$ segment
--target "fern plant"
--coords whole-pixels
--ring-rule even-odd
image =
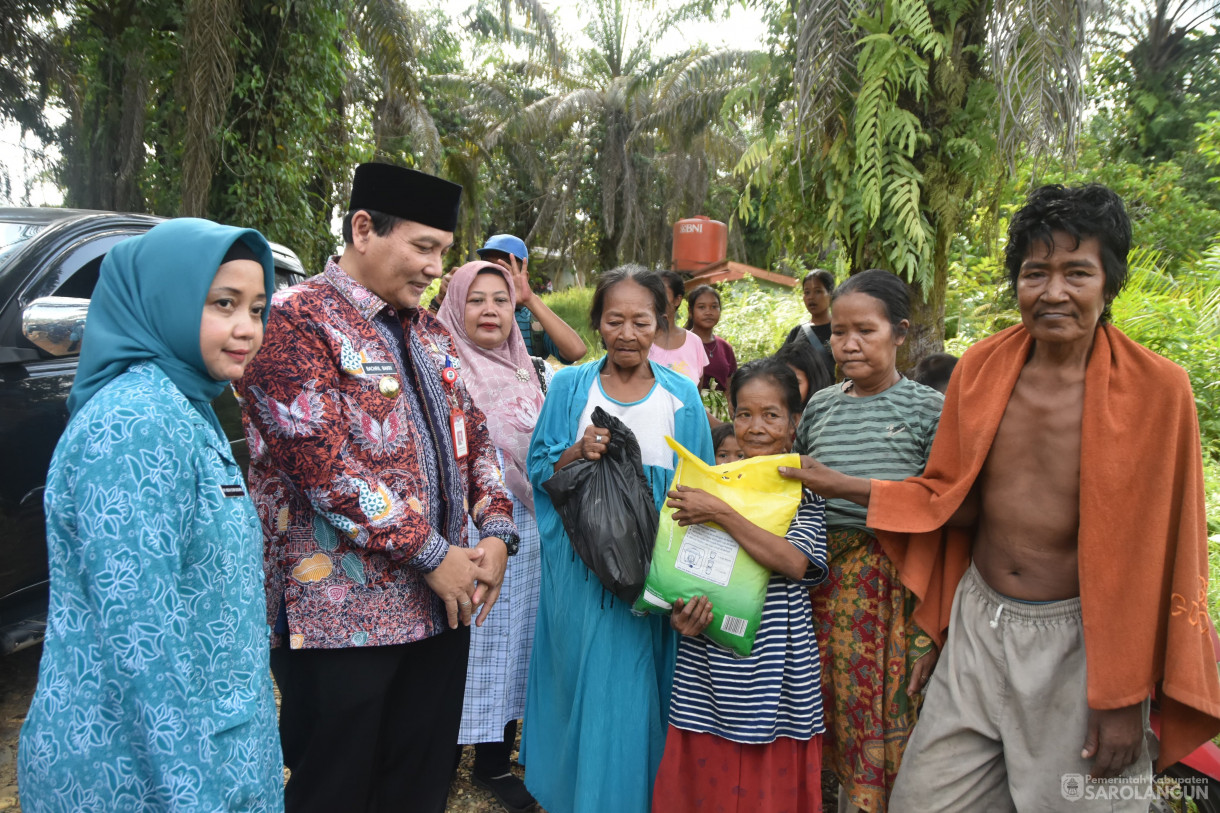
[[[768,213],[767,227],[793,256],[814,257],[829,251],[841,258],[847,272],[878,266],[898,273],[912,283],[915,309],[910,340],[915,357],[941,347],[951,239],[983,184],[1005,175],[1018,155],[1039,153],[1070,142],[1079,108],[1080,73],[1073,73],[1083,47],[1083,0],[1039,0],[1019,8],[976,0],[800,0],[788,31],[794,56],[794,105],[775,107],[776,124],[746,152],[738,167],[752,182],[742,206]]]

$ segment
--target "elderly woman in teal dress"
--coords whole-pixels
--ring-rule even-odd
[[[237,465],[210,403],[258,351],[274,282],[271,249],[259,232],[180,218],[116,245],[105,258],[90,307],[80,363],[69,403],[71,419],[51,462],[45,497],[50,578],[48,625],[36,691],[20,737],[18,772],[22,808],[27,811],[282,811],[282,765],[268,665],[260,525]]]
[[[604,272],[594,296],[591,319],[607,350],[603,358],[555,373],[529,447],[528,472],[532,483],[542,551],[542,580],[534,645],[528,678],[522,747],[526,786],[549,813],[643,813],[651,808],[652,787],[664,746],[677,637],[664,616],[637,616],[603,587],[574,553],[562,522],[542,484],[563,466],[580,459],[598,460],[608,447],[609,431],[592,425],[591,414],[598,406],[626,423],[640,443],[644,473],[652,489],[655,510],[659,512],[674,473],[675,457],[663,438],[668,435],[710,464],[713,458],[710,427],[693,381],[648,359],[652,339],[666,311],[666,286],[656,273],[631,265]]]

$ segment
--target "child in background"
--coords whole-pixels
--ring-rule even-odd
[[[720,320],[722,303],[719,293],[712,286],[700,285],[687,294],[687,309],[688,315],[685,329],[697,335],[701,340],[708,359],[698,386],[700,390],[707,390],[713,387],[723,392],[727,391],[729,382],[738,365],[733,348],[727,341],[713,332]]]
[[[726,423],[715,427],[712,431],[713,446],[715,451],[715,464],[719,465],[736,461],[746,458],[737,441],[734,432],[734,424]]]
[[[806,489],[785,538],[764,530],[721,500],[699,489],[680,486],[667,495],[679,526],[716,522],[757,562],[771,570],[760,626],[751,655],[741,659],[700,636],[711,621],[711,605],[705,595],[675,602],[670,624],[683,635],[679,645],[665,750],[654,788],[653,813],[712,811],[763,813],[818,813],[821,809],[821,735],[823,731],[820,666],[808,588],[827,577],[824,500]],[[766,358],[743,366],[731,379],[729,393],[737,442],[746,457],[791,452],[799,415],[800,397],[796,377],[786,365]]]
[[[935,389],[943,394],[947,392],[947,387],[953,371],[958,361],[957,357],[947,353],[933,353],[920,361],[916,366],[911,376],[916,382]]]
[[[798,423],[805,406],[813,395],[820,390],[834,384],[834,368],[826,366],[807,342],[792,342],[782,346],[772,357],[788,366],[796,376],[800,390],[802,413],[798,413]]]
[[[676,315],[685,297],[685,283],[683,277],[675,271],[659,271],[667,290],[667,312],[659,323],[648,355],[650,360],[687,376],[698,386],[709,361],[702,339],[692,330],[686,330],[677,324]]]

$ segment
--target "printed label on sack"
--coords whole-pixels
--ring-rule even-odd
[[[747,628],[747,619],[728,615],[722,617],[721,630],[728,634],[740,637],[745,635]]]
[[[643,592],[642,599],[646,602],[656,607],[668,610],[672,609],[672,604],[651,590],[646,587]]]
[[[728,533],[703,525],[693,525],[686,528],[686,532],[679,549],[675,566],[679,570],[697,578],[723,586],[728,586],[735,562],[739,546]]]

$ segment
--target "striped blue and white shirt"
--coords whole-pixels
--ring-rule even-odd
[[[804,578],[795,582],[780,574],[773,574],[769,582],[761,622],[750,657],[739,658],[704,638],[681,637],[670,709],[670,723],[679,729],[712,734],[738,743],[767,744],[782,736],[805,741],[824,731],[822,707],[820,663],[808,588],[824,580],[828,574],[824,499],[806,490],[785,538],[810,560]]]

